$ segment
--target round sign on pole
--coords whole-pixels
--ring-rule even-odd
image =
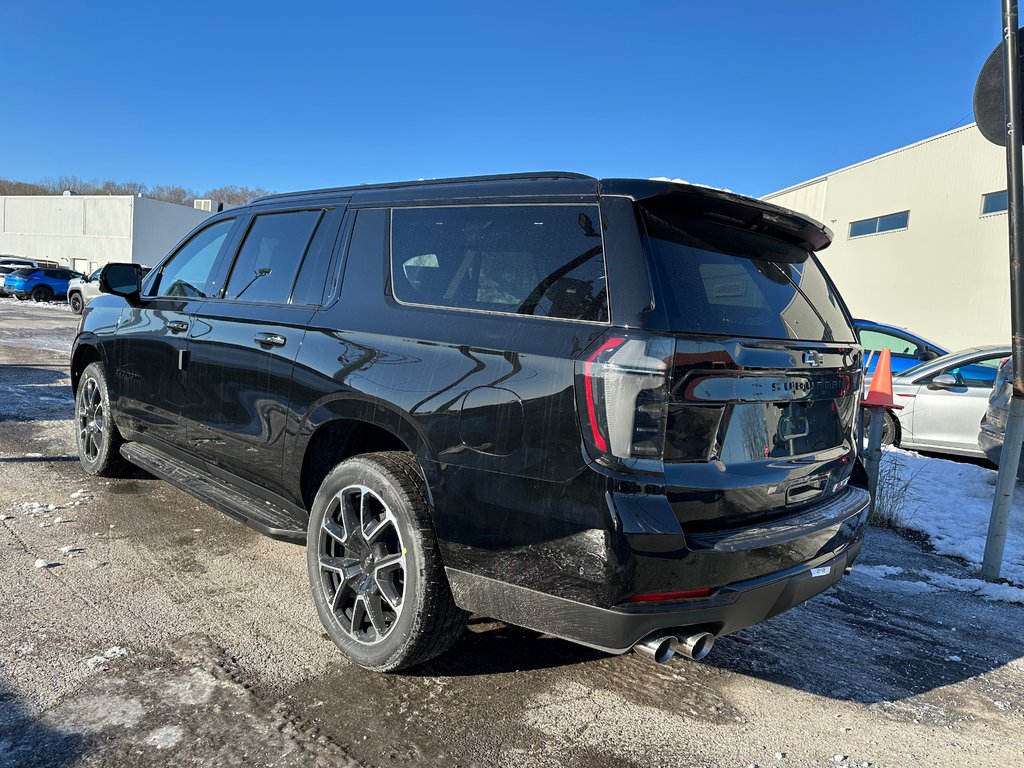
[[[1002,41],[988,57],[979,75],[974,92],[974,114],[977,125],[983,136],[992,143],[1005,147],[1007,132],[1007,122],[1005,113],[1004,98],[1003,45]],[[1018,50],[1024,50],[1024,28],[1017,30],[1018,40]]]

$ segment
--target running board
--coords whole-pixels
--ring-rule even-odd
[[[215,478],[153,447],[137,442],[128,442],[121,446],[120,453],[127,460],[156,476],[169,482],[200,500],[233,517],[259,532],[272,538],[305,543],[306,529],[298,524],[294,517],[281,507],[256,498],[232,483]]]

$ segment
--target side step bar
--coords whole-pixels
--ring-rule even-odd
[[[158,477],[168,481],[189,494],[240,521],[259,532],[272,538],[304,543],[306,538],[306,530],[298,524],[294,517],[281,507],[255,498],[234,484],[213,477],[153,447],[136,442],[129,442],[121,445],[120,452],[125,459]]]

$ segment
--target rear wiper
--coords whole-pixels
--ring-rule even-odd
[[[805,301],[822,325],[824,330],[822,340],[830,342],[835,341],[834,335],[830,325],[827,320],[823,317],[814,304],[802,289],[800,285],[792,279],[787,270],[783,270],[776,262],[768,261],[764,263],[770,264],[778,271],[781,276],[787,280]]]

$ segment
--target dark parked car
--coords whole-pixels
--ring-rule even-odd
[[[54,269],[46,268],[23,268],[15,271],[5,277],[4,282],[4,289],[6,293],[11,294],[22,300],[30,298],[36,301],[48,301],[56,297],[63,297],[67,294],[69,281],[76,278],[81,278],[82,274],[69,269],[59,268]]]
[[[865,352],[866,372],[868,378],[872,375],[879,359],[879,352],[883,349],[889,349],[891,353],[891,367],[893,375],[898,375],[911,368],[939,357],[948,354],[948,350],[903,328],[862,319],[854,319],[854,325],[860,342]]]
[[[141,282],[129,266],[105,267],[99,297],[86,306],[71,363],[81,461],[89,473],[114,476],[128,460],[267,534],[306,543],[312,596],[327,633],[350,659],[373,670],[394,670],[424,661],[452,645],[472,611],[617,654],[638,646],[661,662],[678,653],[700,659],[718,637],[775,615],[838,582],[861,549],[868,494],[847,484],[859,450],[854,436],[863,363],[849,314],[813,252],[831,242],[825,227],[783,208],[724,192],[669,182],[595,178],[565,173],[536,173],[344,188],[273,196],[210,217]]]
[[[1001,455],[1013,389],[1013,372],[1012,357],[1007,357],[1000,365],[988,399],[987,408],[981,420],[977,441],[980,449],[989,460],[998,466],[1001,460]],[[1024,454],[1017,469],[1017,477],[1024,481]]]

